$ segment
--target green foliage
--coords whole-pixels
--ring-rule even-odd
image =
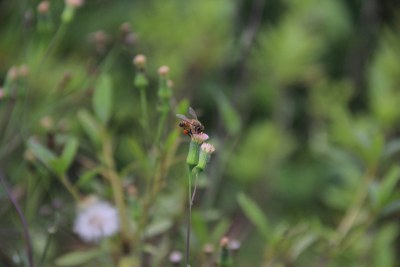
[[[398,252],[400,199],[398,159],[400,155],[399,122],[400,48],[399,1],[280,0],[270,1],[140,1],[110,1],[92,0],[77,8],[67,7],[65,1],[50,1],[49,13],[38,13],[38,1],[1,1],[0,6],[0,200],[0,240],[8,240],[0,245],[0,266],[102,266],[135,267],[179,266],[168,255],[190,248],[190,266],[321,266],[395,266],[399,260]],[[202,164],[194,157],[195,170],[188,179],[186,161],[190,138],[183,135],[175,114],[186,114],[190,105],[194,108],[216,148],[212,161],[203,153]],[[95,201],[106,201],[118,214],[118,230],[91,243],[80,235],[75,224],[82,212]],[[132,57],[144,53],[147,57],[145,64],[132,66]],[[158,77],[156,69],[166,63],[170,70]],[[188,204],[193,205],[192,222],[188,224]],[[196,187],[193,203],[187,199],[189,181],[189,193]],[[29,237],[16,239],[14,234],[27,232]]]

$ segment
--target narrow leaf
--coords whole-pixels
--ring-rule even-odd
[[[103,253],[99,250],[91,250],[87,251],[76,251],[69,253],[65,254],[57,259],[56,260],[55,262],[57,266],[75,266],[84,264],[93,259],[100,256]]]
[[[105,125],[107,124],[111,115],[112,103],[112,81],[110,76],[106,74],[100,75],[100,77],[96,85],[94,94],[93,99],[93,108],[96,115],[99,120]]]
[[[100,138],[100,133],[101,129],[100,127],[94,118],[85,110],[80,110],[77,115],[80,123],[83,129],[91,140],[96,146],[100,144],[101,143]]]
[[[61,157],[62,162],[63,166],[62,165],[64,174],[67,171],[71,164],[76,154],[78,147],[78,140],[75,138],[70,138],[66,144],[63,150]]]
[[[48,149],[37,141],[32,138],[30,138],[27,145],[28,147],[33,153],[42,163],[48,167],[52,167],[50,166],[50,162],[56,159],[56,157],[53,153],[53,152]]]
[[[259,207],[256,202],[255,202],[248,197],[243,193],[240,193],[237,197],[238,202],[243,211],[248,218],[257,228],[260,232],[266,239],[270,239],[270,232],[267,219],[263,212]]]

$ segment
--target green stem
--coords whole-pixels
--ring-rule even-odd
[[[70,194],[72,195],[74,199],[78,202],[80,201],[80,196],[76,188],[72,185],[68,179],[65,174],[59,177],[61,182]]]
[[[158,127],[155,144],[158,146],[160,146],[160,143],[163,130],[164,130],[165,124],[167,117],[168,111],[164,110],[166,111],[162,111],[158,126]]]
[[[356,220],[359,215],[366,198],[368,194],[368,187],[371,182],[375,174],[374,167],[366,172],[364,177],[364,181],[363,185],[359,187],[359,191],[356,194],[351,205],[347,210],[345,216],[344,216],[336,230],[337,234],[336,238],[330,244],[335,246],[340,247],[340,245],[346,237],[349,232],[352,228]]]
[[[142,114],[142,122],[145,132],[146,136],[149,137],[148,135],[150,134],[149,121],[147,104],[146,89],[147,88],[141,87],[139,88],[140,94],[140,98]]]
[[[190,267],[189,261],[190,253],[190,242],[191,228],[192,208],[193,203],[192,198],[192,182],[191,184],[192,178],[192,172],[189,166],[189,172],[188,179],[189,177],[188,186],[188,206],[189,210],[188,215],[187,229],[186,242],[186,246],[185,265],[186,267]]]
[[[109,181],[111,185],[114,198],[114,201],[121,219],[121,233],[127,240],[131,239],[129,227],[129,219],[127,215],[124,200],[123,191],[123,187],[120,178],[115,170],[115,165],[114,161],[112,157],[112,145],[110,140],[105,140],[103,147],[103,155],[106,167],[105,175]]]

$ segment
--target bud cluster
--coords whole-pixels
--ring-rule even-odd
[[[190,171],[197,172],[197,173],[201,172],[205,170],[206,166],[215,150],[215,147],[211,144],[206,142],[210,137],[205,133],[201,133],[197,134],[191,134],[191,141],[189,147],[189,151],[187,159],[187,163],[189,167]]]

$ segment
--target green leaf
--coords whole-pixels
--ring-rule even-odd
[[[384,206],[390,199],[391,196],[395,188],[396,183],[399,181],[400,175],[400,167],[396,166],[395,165],[390,171],[384,178],[379,187],[378,191],[376,195],[378,203],[380,207]]]
[[[27,145],[28,147],[39,160],[46,166],[50,168],[51,168],[51,161],[53,161],[57,159],[56,155],[51,151],[41,144],[36,140],[32,138],[31,137],[28,141]]]
[[[223,94],[221,90],[211,90],[211,94],[212,93],[214,97],[213,97],[217,102],[217,106],[219,109],[220,114],[222,115],[223,121],[228,132],[232,135],[237,134],[238,132],[241,128],[241,120],[239,115],[232,105],[229,101],[227,97]]]
[[[127,142],[128,145],[130,150],[134,157],[134,159],[138,161],[143,169],[143,170],[146,174],[149,170],[148,165],[147,156],[140,145],[136,139],[130,138]]]
[[[93,108],[96,115],[99,120],[105,125],[106,125],[110,118],[112,110],[112,81],[110,76],[106,74],[100,75],[100,77],[96,85],[93,98]]]
[[[76,251],[69,253],[65,254],[57,259],[56,260],[55,262],[57,266],[75,266],[84,264],[89,261],[100,256],[104,253],[100,250],[94,249],[96,250],[80,251]]]
[[[173,224],[171,220],[161,220],[153,223],[148,226],[145,231],[145,236],[148,237],[153,237],[157,235],[161,234],[165,232],[172,227]]]
[[[85,171],[79,178],[76,184],[79,188],[89,188],[89,187],[91,184],[92,179],[98,174],[101,172],[101,167],[96,167],[96,168]]]
[[[291,256],[292,260],[296,260],[302,253],[314,243],[317,241],[317,237],[315,234],[311,233],[302,237],[294,243],[291,250]]]
[[[100,134],[101,130],[101,128],[98,124],[96,120],[85,110],[80,110],[77,115],[80,123],[83,129],[86,133],[93,143],[94,145],[98,146],[101,142]]]
[[[61,157],[62,165],[63,174],[64,173],[67,171],[71,164],[76,154],[78,147],[79,144],[77,139],[75,138],[70,138],[64,147]]]
[[[237,197],[238,202],[243,211],[248,218],[257,228],[260,232],[267,240],[270,239],[271,234],[266,216],[257,204],[257,203],[252,200],[243,193],[240,193]]]

